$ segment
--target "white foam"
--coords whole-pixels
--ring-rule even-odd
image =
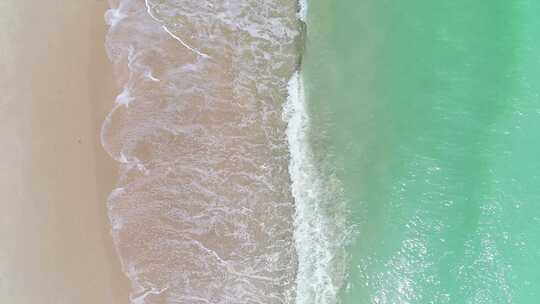
[[[292,182],[292,192],[296,207],[294,236],[298,259],[297,285],[296,304],[327,304],[336,303],[341,281],[340,267],[336,261],[337,249],[340,245],[333,232],[337,223],[325,214],[325,209],[335,197],[326,181],[319,174],[313,159],[308,137],[309,126],[310,122],[306,105],[306,99],[302,77],[298,71],[291,78],[288,84],[289,95],[283,111],[283,119],[288,122],[287,135],[290,152],[290,160],[289,171]],[[339,208],[338,204],[329,207]]]
[[[207,58],[211,58],[210,56],[204,53],[203,53],[196,49],[190,46],[186,43],[179,37],[171,32],[164,24],[162,27],[171,37],[180,42],[183,46],[202,57]]]
[[[144,74],[144,76],[154,82],[158,82],[161,80],[153,76],[152,72],[150,71],[146,71]]]
[[[149,289],[144,291],[139,295],[137,295],[131,296],[131,300],[130,298],[131,303],[136,304],[145,304],[145,298],[150,295],[159,295],[161,294],[169,288],[165,287],[160,289],[153,287]]]
[[[106,22],[109,26],[113,27],[120,21],[127,16],[120,11],[120,9],[110,9],[106,11],[104,15],[104,18]]]
[[[210,56],[192,47],[186,43],[178,36],[171,32],[166,26],[162,24],[162,20],[155,16],[153,12],[152,13],[153,8],[150,3],[149,0],[145,0],[145,3],[147,10],[148,15],[157,22],[161,24],[162,29],[167,33],[173,38],[178,41],[185,47],[200,56],[206,58],[211,58]]]
[[[113,189],[110,195],[111,196],[117,196],[123,194],[125,192],[125,188],[121,187],[116,187],[118,188]]]
[[[124,87],[123,91],[116,97],[115,102],[116,104],[121,105],[127,107],[129,107],[129,105],[134,99],[131,95],[129,89],[126,87]]]
[[[297,16],[300,20],[305,22],[307,17],[308,5],[308,4],[307,0],[299,0],[299,13],[298,11]]]
[[[124,154],[125,153],[121,153],[120,156],[121,157],[117,160],[121,163],[125,164],[129,163],[129,162],[127,158]]]

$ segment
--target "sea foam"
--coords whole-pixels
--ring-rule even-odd
[[[295,303],[297,258],[294,243],[294,201],[291,195],[288,168],[288,147],[285,134],[286,124],[281,118],[282,107],[287,95],[287,82],[297,65],[299,31],[296,2],[276,0],[262,1],[120,0],[106,15],[110,27],[106,42],[107,52],[115,67],[117,78],[122,90],[102,127],[102,145],[119,166],[119,179],[107,202],[113,237],[123,268],[131,283],[131,304],[197,303]]]
[[[314,159],[309,138],[310,120],[307,107],[305,90],[301,72],[296,72],[291,78],[288,84],[288,98],[283,111],[283,119],[289,123],[286,130],[291,158],[289,168],[292,183],[291,187],[296,209],[295,218],[295,230],[294,235],[298,260],[296,304],[328,304],[335,303],[344,278],[343,257],[343,233],[344,229],[342,209],[338,201],[339,189],[337,180],[330,175],[323,177]]]

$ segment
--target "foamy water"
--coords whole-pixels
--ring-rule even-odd
[[[298,68],[302,40],[300,19],[305,15],[305,8],[291,0],[251,1],[124,0],[114,4],[105,16],[110,28],[106,42],[108,54],[116,67],[118,80],[123,88],[102,128],[102,142],[107,152],[120,164],[120,176],[117,187],[111,194],[108,202],[112,233],[124,269],[132,284],[131,303],[331,303],[339,286],[332,233],[326,234],[330,224],[316,203],[320,190],[308,191],[307,186],[324,189],[319,178],[309,176],[315,172],[305,160],[305,109],[299,92],[298,74],[293,74]]]
[[[288,122],[287,134],[291,156],[289,170],[292,181],[291,187],[296,207],[294,238],[298,257],[297,292],[295,304],[327,304],[336,303],[338,293],[342,286],[345,274],[343,239],[345,229],[343,209],[339,202],[339,182],[329,174],[324,178],[320,175],[325,172],[316,165],[309,139],[310,122],[307,106],[303,80],[300,72],[296,72],[291,78],[288,85],[289,95],[283,111],[283,119]]]
[[[236,3],[225,1],[133,1],[120,2],[106,14],[110,29],[107,39],[108,54],[117,67],[118,78],[124,88],[103,126],[102,135],[104,148],[120,163],[121,173],[117,188],[110,196],[108,204],[113,236],[125,271],[132,283],[131,303],[291,303],[295,293],[296,256],[293,240],[294,203],[289,191],[288,154],[284,123],[281,119],[281,109],[287,93],[287,81],[296,67],[298,36],[295,3],[247,1]]]

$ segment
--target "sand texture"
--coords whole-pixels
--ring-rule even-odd
[[[116,170],[114,162],[103,151],[99,139],[99,132],[103,118],[113,102],[116,90],[110,63],[106,57],[103,45],[106,28],[103,19],[103,14],[108,5],[105,1],[43,0],[2,0],[0,5],[0,81],[0,189],[2,196],[0,203],[0,303],[21,304],[127,303],[127,281],[120,269],[110,235],[105,200],[114,185]]]

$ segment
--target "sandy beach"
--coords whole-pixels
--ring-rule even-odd
[[[20,304],[107,303],[128,303],[128,283],[120,268],[110,235],[105,199],[114,185],[116,170],[114,162],[104,153],[99,140],[99,130],[104,117],[112,105],[116,92],[111,65],[106,57],[103,44],[106,27],[102,16],[108,5],[106,1],[47,0],[43,1],[17,0],[5,0],[0,2],[0,24],[3,30],[0,34],[0,158],[0,189],[2,193],[0,219],[0,303]]]

